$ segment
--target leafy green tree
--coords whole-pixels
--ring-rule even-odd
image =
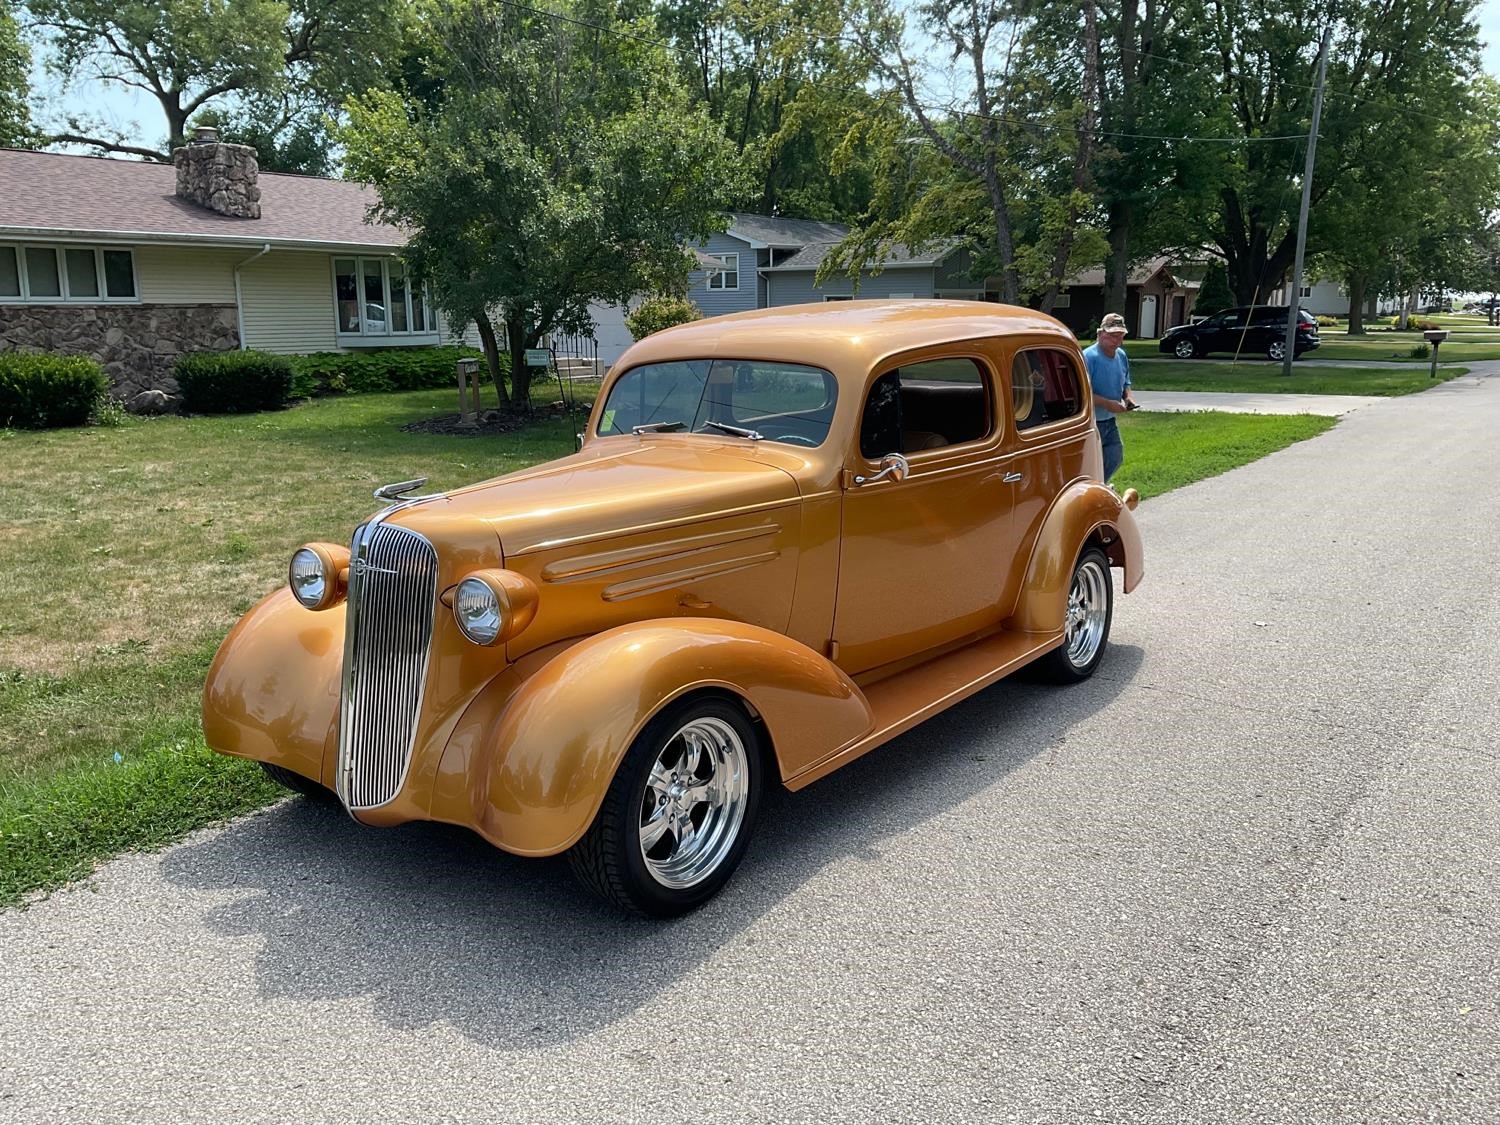
[[[76,118],[50,139],[169,162],[172,148],[183,145],[189,120],[202,109],[232,107],[237,99],[278,98],[290,90],[306,103],[330,106],[377,80],[397,38],[401,8],[393,4],[372,4],[359,0],[27,0],[36,25],[48,35],[48,67],[70,81],[95,81],[142,90],[159,104],[167,129],[162,147],[130,143],[99,128],[98,123]]]
[[[1442,118],[1468,75],[1479,70],[1475,0],[1418,0],[1397,4],[1368,4],[1360,0],[1332,0],[1312,7],[1301,0],[1211,0],[1209,12],[1222,104],[1241,143],[1232,147],[1208,233],[1224,260],[1232,289],[1241,304],[1261,299],[1281,283],[1294,259],[1302,141],[1264,142],[1265,138],[1305,136],[1310,118],[1318,43],[1325,24],[1334,27],[1318,153],[1311,194],[1314,210],[1321,208],[1343,181],[1366,164],[1391,158],[1380,125],[1404,113]]]
[[[747,174],[742,189],[731,202],[736,209],[825,220],[850,220],[863,212],[869,201],[872,179],[866,152],[845,153],[841,175],[829,176],[829,165],[852,117],[866,112],[874,99],[867,89],[870,63],[848,43],[844,31],[851,0],[662,0],[655,5],[657,24],[675,46],[683,81],[695,103],[704,106],[734,147]]]
[[[33,147],[37,140],[28,108],[30,52],[21,38],[18,25],[8,0],[0,1],[0,147]]]
[[[436,302],[452,321],[477,323],[500,399],[516,411],[529,410],[529,376],[523,354],[551,331],[586,329],[591,301],[623,302],[641,292],[670,292],[683,287],[691,263],[683,244],[700,242],[725,226],[726,196],[737,187],[738,165],[733,147],[703,109],[691,106],[672,55],[658,44],[650,19],[621,20],[609,0],[574,0],[553,14],[496,0],[477,0],[432,13],[430,101],[376,90],[348,102],[348,123],[339,132],[350,175],[374,184],[379,196],[377,214],[414,232],[404,253],[415,275],[431,282]],[[511,362],[510,391],[505,388],[491,313],[498,313]]]
[[[193,120],[192,125],[211,125],[218,128],[222,141],[247,145],[256,150],[259,168],[263,171],[325,177],[333,175],[335,171],[328,117],[318,106],[297,102],[289,94],[278,98],[260,97],[245,100],[229,109],[211,109],[200,112]]]
[[[1211,262],[1206,271],[1196,300],[1193,307],[1195,314],[1211,314],[1234,304],[1234,297],[1228,285],[1225,269],[1221,263]]]

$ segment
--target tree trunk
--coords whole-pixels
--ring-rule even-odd
[[[1415,312],[1419,294],[1418,289],[1414,287],[1403,299],[1396,326],[1398,331],[1408,330],[1410,326],[1410,318]]]
[[[1084,57],[1083,98],[1084,105],[1072,175],[1072,190],[1066,218],[1055,248],[1046,289],[1040,305],[1041,312],[1051,313],[1067,274],[1067,267],[1072,251],[1076,229],[1081,219],[1081,204],[1092,185],[1091,167],[1098,102],[1099,39],[1094,0],[1085,0],[1082,43]]]
[[[1366,334],[1363,320],[1366,284],[1364,273],[1355,271],[1348,274],[1346,282],[1350,302],[1347,333],[1351,336]]]
[[[528,327],[524,313],[514,309],[506,318],[506,331],[511,363],[510,383],[511,389],[510,410],[515,413],[526,414],[530,412],[530,370],[527,366],[525,353],[528,346]]]
[[[1123,314],[1127,298],[1130,237],[1133,224],[1133,211],[1129,204],[1123,201],[1115,201],[1109,208],[1109,233],[1110,253],[1106,261],[1104,311],[1117,311]]]
[[[493,326],[486,314],[482,312],[474,316],[490,377],[497,390],[498,401],[503,408],[509,400],[504,375],[500,363],[498,343]]]

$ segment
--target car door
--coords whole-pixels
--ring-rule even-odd
[[[1231,309],[1218,313],[1205,323],[1205,331],[1202,338],[1202,349],[1205,353],[1220,352],[1234,352],[1240,347],[1240,337],[1244,327],[1244,310]]]
[[[997,389],[996,342],[945,350],[928,349],[884,366],[867,385],[860,430],[846,463],[838,587],[833,635],[836,661],[853,675],[942,646],[997,623],[1003,617],[1002,595],[1011,560],[1013,484],[1006,481]],[[883,456],[898,452],[909,467],[903,479],[879,475]]]

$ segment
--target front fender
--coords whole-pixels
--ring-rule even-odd
[[[208,746],[220,752],[276,764],[324,784],[331,784],[343,653],[345,613],[342,605],[316,612],[300,605],[284,586],[262,600],[233,627],[216,654],[205,683],[202,702],[204,735]]]
[[[1028,633],[1053,633],[1063,630],[1066,614],[1066,602],[1074,564],[1090,536],[1098,532],[1112,564],[1123,569],[1123,589],[1127,594],[1135,589],[1143,575],[1144,563],[1142,540],[1131,509],[1112,488],[1096,481],[1080,480],[1068,486],[1056,497],[1043,522],[1030,558],[1016,611],[1005,623],[1005,628]]]
[[[432,813],[443,819],[458,819],[459,808],[442,808],[444,792],[457,799],[461,774],[469,807],[462,818],[497,846],[522,855],[556,854],[573,845],[591,823],[625,753],[644,725],[667,704],[689,692],[707,688],[722,689],[746,701],[765,724],[783,779],[863,736],[874,725],[869,707],[856,685],[824,656],[782,634],[731,620],[665,619],[633,623],[594,635],[566,649],[520,683],[502,676],[459,723],[444,758]]]

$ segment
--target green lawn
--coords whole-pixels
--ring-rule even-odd
[[[132,420],[121,427],[30,433],[0,431],[0,571],[7,575],[6,610],[0,617],[0,905],[83,875],[103,856],[162,845],[199,826],[263,805],[280,795],[254,765],[213,755],[202,742],[198,713],[203,674],[224,631],[257,598],[283,580],[288,553],[311,539],[346,540],[354,524],[378,506],[369,493],[377,484],[426,474],[436,489],[457,486],[570,452],[575,423],[551,412],[521,434],[457,437],[405,433],[401,424],[455,409],[448,391],[324,398],[280,413],[231,418]],[[1197,414],[1124,418],[1128,461],[1118,481],[1152,495],[1225,470],[1322,430],[1330,420]]]
[[[1136,488],[1144,499],[1239,467],[1299,441],[1319,435],[1337,424],[1335,418],[1313,415],[1270,416],[1213,412],[1195,413],[1158,413],[1137,412],[1118,417],[1126,460],[1112,482],[1117,489]]]
[[[1131,364],[1132,386],[1141,391],[1215,391],[1226,392],[1396,396],[1420,392],[1438,383],[1467,373],[1467,368],[1442,366],[1433,380],[1426,365],[1409,369],[1320,367],[1297,363],[1290,378],[1281,374],[1281,366],[1264,361],[1166,360]]]
[[[1383,325],[1369,325],[1364,336],[1348,336],[1342,327],[1320,329],[1320,347],[1304,357],[1315,360],[1355,360],[1425,364],[1429,360],[1415,358],[1410,354],[1413,347],[1426,342],[1420,332],[1403,332],[1385,331]],[[1462,325],[1448,325],[1452,334],[1440,347],[1439,357],[1445,363],[1500,359],[1500,329],[1490,329],[1478,321]],[[1127,354],[1133,358],[1170,358],[1159,350],[1159,341],[1154,339],[1128,339],[1125,345]],[[1240,356],[1240,362],[1269,363],[1259,352]],[[1233,355],[1216,353],[1207,359],[1214,362],[1233,360]]]

